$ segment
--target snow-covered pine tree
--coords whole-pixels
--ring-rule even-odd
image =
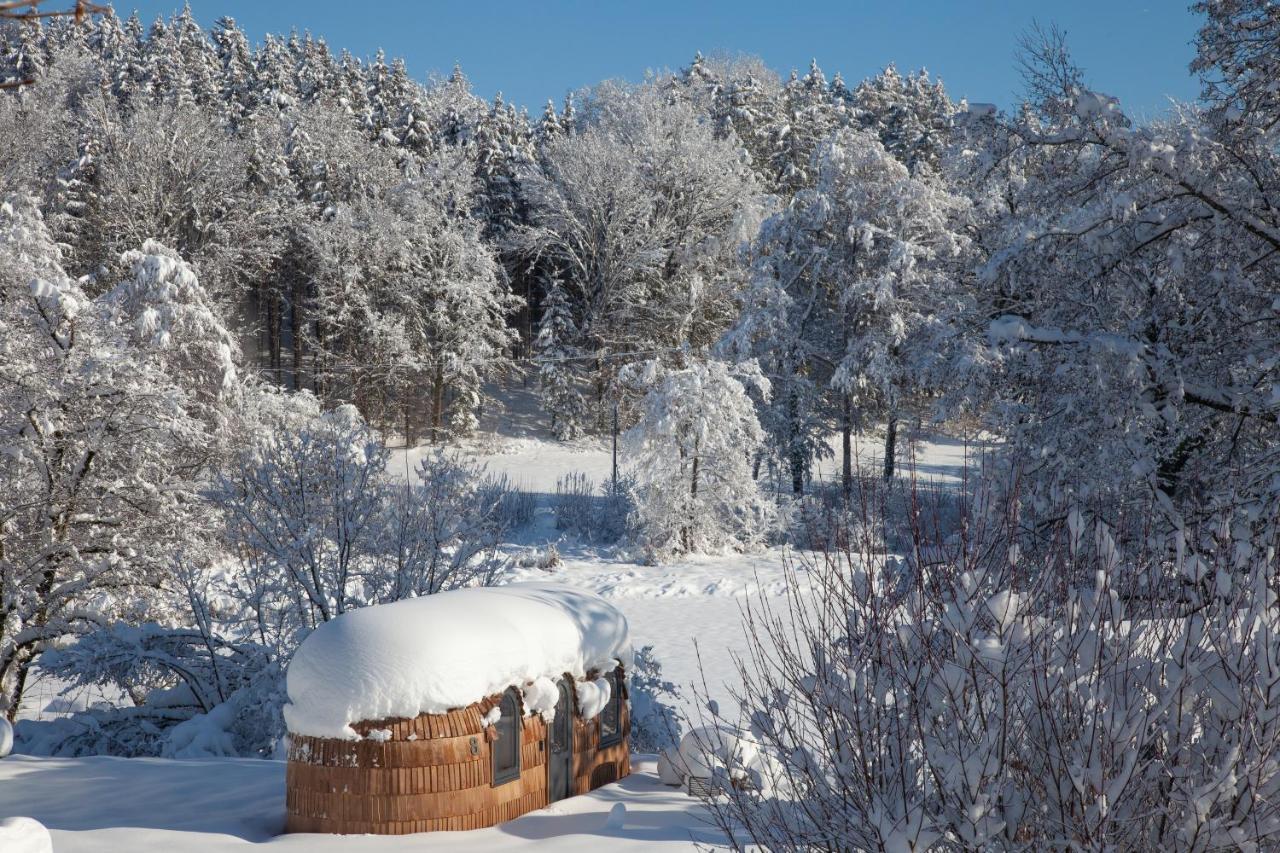
[[[214,104],[218,96],[219,57],[213,45],[194,18],[188,1],[172,23],[172,30],[187,82],[191,102],[206,106]]]
[[[876,133],[884,147],[914,173],[920,165],[936,169],[947,144],[949,130],[956,107],[947,95],[941,80],[931,80],[926,69],[910,73],[904,78],[891,63],[878,75],[862,82],[853,93],[852,101],[858,126]]]
[[[10,84],[36,80],[45,67],[47,62],[42,43],[43,29],[38,19],[18,22],[9,32],[9,37],[5,39],[3,58],[3,66],[0,70],[0,82]]]
[[[781,105],[771,128],[773,138],[771,147],[774,184],[778,193],[788,199],[797,192],[813,183],[812,158],[819,144],[838,125],[839,113],[828,91],[825,77],[815,59],[802,79],[793,71],[781,94]]]
[[[576,345],[578,333],[563,285],[557,277],[551,276],[545,287],[538,333],[534,345],[534,361],[538,368],[539,390],[544,409],[550,415],[552,431],[561,441],[573,438],[582,432],[585,406],[581,393],[577,387],[577,374],[583,356]]]
[[[101,146],[93,127],[85,127],[76,158],[59,170],[55,178],[56,189],[48,206],[47,223],[61,250],[64,268],[78,276],[92,272],[87,262],[93,257],[94,247],[90,244],[94,236],[91,221],[97,194],[96,182],[98,166],[97,161]]]
[[[253,59],[246,36],[231,17],[222,17],[216,23],[211,33],[219,68],[218,77],[218,103],[222,113],[234,128],[241,120],[255,110],[260,93],[254,90],[253,70]]]
[[[563,135],[565,131],[559,115],[552,100],[548,99],[542,115],[537,124],[535,131],[535,140],[538,148],[542,147],[550,141]]]

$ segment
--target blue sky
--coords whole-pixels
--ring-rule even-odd
[[[1194,99],[1198,86],[1187,70],[1198,20],[1186,8],[1190,0],[1080,0],[1059,3],[1042,0],[814,0],[795,2],[672,2],[668,0],[543,0],[523,2],[372,0],[337,2],[293,0],[190,0],[195,16],[206,27],[222,15],[232,15],[256,42],[265,33],[304,29],[325,37],[331,47],[367,57],[379,47],[406,59],[411,74],[420,80],[460,62],[478,94],[490,98],[496,91],[536,112],[549,96],[559,101],[568,90],[609,78],[640,79],[647,69],[681,68],[697,50],[755,53],[783,74],[795,67],[803,70],[814,56],[829,77],[839,70],[851,84],[893,61],[902,69],[924,67],[943,78],[953,96],[1010,106],[1021,86],[1012,59],[1017,36],[1035,19],[1063,27],[1091,86],[1117,96],[1135,118],[1164,113],[1169,98]],[[122,16],[135,7],[148,21],[158,13],[171,15],[182,0],[148,0],[117,6]]]

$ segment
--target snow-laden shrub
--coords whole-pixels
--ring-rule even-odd
[[[484,466],[458,455],[436,450],[419,461],[409,486],[387,486],[395,509],[391,532],[383,537],[384,552],[391,560],[382,573],[392,581],[389,590],[379,595],[379,602],[490,582],[507,561],[497,550],[513,530],[528,523],[533,513],[528,496],[512,487],[505,477],[487,475]]]
[[[515,559],[515,564],[521,568],[535,568],[548,571],[563,564],[563,560],[554,541],[543,547],[532,547],[526,550]]]
[[[23,723],[18,732],[23,751],[49,753],[185,756],[278,754],[285,731],[280,709],[285,700],[283,674],[294,649],[315,626],[353,608],[489,582],[506,563],[497,548],[524,513],[506,479],[486,477],[483,467],[438,451],[421,460],[410,484],[396,484],[385,476],[387,450],[351,406],[324,413],[304,395],[261,404],[266,429],[248,443],[211,492],[211,507],[221,510],[236,559],[215,566],[178,552],[172,573],[185,611],[174,621],[191,626],[110,624],[42,657],[40,666],[72,688],[108,684],[134,704],[123,707],[95,707],[61,720]]]
[[[902,586],[898,562],[858,543],[813,559],[802,583],[793,575],[785,602],[749,604],[747,624],[756,641],[740,664],[742,722],[712,713],[712,724],[750,742],[769,759],[751,786],[725,787],[725,796],[706,802],[716,821],[743,848],[843,850],[1105,849],[1126,850],[1263,849],[1280,845],[1280,624],[1276,593],[1277,527],[1274,516],[1241,510],[1210,532],[1186,530],[1123,554],[1110,526],[1074,508],[1060,522],[1040,526],[968,516],[960,538],[935,543],[918,524],[912,564],[922,567]],[[1037,531],[1041,544],[1030,557],[1020,548],[1013,530]]]
[[[143,253],[130,253],[132,276],[107,293],[94,298],[63,269],[63,256],[32,197],[9,195],[0,202],[0,712],[15,717],[41,653],[118,619],[141,621],[167,611],[171,553],[201,539],[207,520],[198,493],[222,454],[230,403],[232,334],[222,326],[191,269],[164,247],[149,241]]]
[[[600,487],[601,499],[594,522],[596,542],[611,543],[633,539],[636,535],[636,506],[635,499],[636,479],[632,473],[622,473],[616,480],[606,479]]]
[[[940,487],[917,478],[913,475],[886,483],[879,475],[854,477],[852,491],[847,494],[839,483],[812,483],[804,496],[783,501],[781,516],[785,517],[788,543],[799,549],[825,551],[846,548],[855,543],[859,547],[869,547],[879,552],[908,553],[913,545],[912,517],[922,511],[930,518],[931,536],[942,537],[959,529],[963,495],[954,488]]]
[[[776,512],[753,477],[750,461],[765,438],[746,386],[767,397],[769,385],[753,362],[736,366],[712,359],[688,358],[688,367],[668,368],[651,361],[629,379],[647,389],[638,425],[628,435],[634,461],[636,519],[642,546],[650,559],[659,560],[683,553],[751,550],[765,543],[773,530]]]
[[[595,483],[583,472],[573,472],[557,478],[555,492],[552,498],[552,507],[555,518],[557,530],[589,536],[593,528],[596,511]]]
[[[64,682],[69,690],[92,685],[110,685],[131,698],[133,705],[114,707],[102,704],[53,721],[21,721],[17,729],[24,753],[78,755],[107,754],[131,756],[201,757],[215,755],[269,755],[284,731],[279,708],[283,701],[283,683],[279,662],[270,648],[246,639],[237,642],[197,627],[182,629],[149,623],[138,626],[117,623],[88,635],[64,649],[49,651],[41,659],[42,670]]]
[[[605,480],[598,488],[593,480],[584,473],[576,472],[558,478],[552,504],[557,529],[594,543],[606,545],[615,543],[628,537],[635,507],[633,498],[634,478],[629,475],[620,476],[616,485],[611,478]]]
[[[678,704],[680,696],[678,686],[662,678],[661,663],[654,654],[651,644],[635,650],[632,667],[629,673],[628,690],[631,718],[630,744],[633,751],[643,753],[658,753],[679,742],[684,720]]]
[[[495,525],[500,531],[507,532],[522,528],[532,523],[536,507],[536,500],[533,494],[521,488],[510,480],[506,474],[499,473],[495,474],[490,473],[483,476],[477,489],[477,499],[480,504],[492,507]]]

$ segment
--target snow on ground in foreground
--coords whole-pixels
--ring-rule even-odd
[[[94,758],[65,759],[14,756],[0,761],[0,815],[32,816],[50,829],[56,853],[97,853],[150,850],[207,853],[261,849],[268,851],[489,851],[518,850],[539,842],[556,851],[642,850],[689,849],[693,843],[719,846],[724,838],[707,823],[704,809],[678,789],[659,784],[653,758],[639,760],[631,777],[583,796],[571,798],[493,828],[464,832],[441,832],[394,837],[306,835],[280,835],[284,811],[284,763],[251,759],[189,760]],[[610,825],[610,811],[619,802],[626,810],[620,826]]]

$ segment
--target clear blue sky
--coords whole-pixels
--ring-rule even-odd
[[[345,0],[190,0],[195,16],[206,27],[222,15],[232,15],[256,42],[265,33],[304,29],[323,36],[335,51],[344,47],[364,57],[381,48],[406,60],[411,74],[420,80],[460,62],[478,94],[490,99],[496,91],[536,113],[548,97],[560,100],[568,90],[609,78],[640,79],[647,69],[681,68],[697,50],[755,53],[784,75],[793,67],[803,70],[814,56],[829,77],[839,70],[852,85],[892,61],[902,70],[924,66],[944,80],[953,96],[1009,106],[1021,86],[1012,61],[1017,36],[1035,19],[1063,27],[1092,87],[1117,96],[1135,118],[1163,114],[1169,98],[1194,99],[1198,86],[1187,70],[1198,20],[1187,10],[1188,0],[843,0],[705,2],[662,0],[553,0],[441,2],[434,0]],[[135,7],[147,22],[158,13],[171,15],[182,0],[127,0],[116,5],[122,17]]]

